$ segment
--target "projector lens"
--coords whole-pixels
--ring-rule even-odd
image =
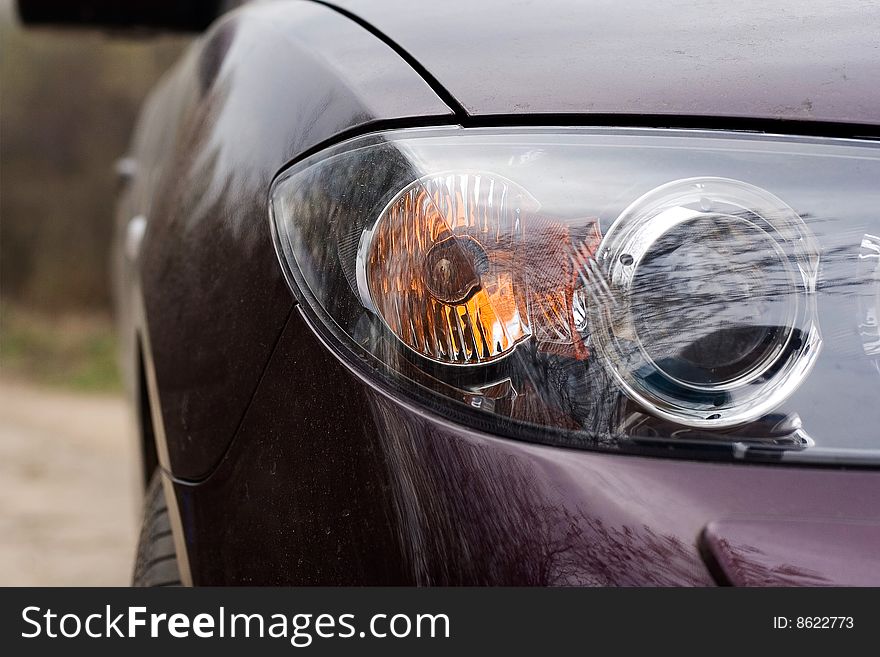
[[[790,336],[796,303],[794,296],[796,285],[784,255],[760,228],[739,218],[721,215],[698,215],[692,220],[680,224],[658,238],[635,269],[631,291],[631,299],[635,328],[645,354],[665,377],[683,385],[709,389],[729,385],[752,374],[776,355]]]
[[[764,190],[733,180],[705,178],[676,181],[649,192],[624,211],[610,229],[601,246],[599,258],[611,295],[598,305],[593,335],[612,372],[629,395],[655,414],[692,426],[727,427],[754,419],[795,390],[818,352],[819,334],[814,320],[813,295],[818,257],[812,249],[812,237],[796,212]]]

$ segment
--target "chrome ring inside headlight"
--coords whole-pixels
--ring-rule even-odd
[[[670,182],[647,193],[626,208],[607,232],[597,255],[603,279],[593,286],[592,340],[624,392],[656,415],[690,426],[721,428],[756,420],[777,406],[799,386],[818,356],[821,340],[816,318],[815,295],[819,249],[799,214],[769,192],[743,182],[718,178],[694,178]]]

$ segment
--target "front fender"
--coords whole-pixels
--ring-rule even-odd
[[[133,330],[141,335],[160,465],[178,480],[202,480],[210,474],[234,436],[294,303],[274,255],[268,220],[268,187],[275,174],[289,161],[336,136],[389,121],[418,120],[448,121],[454,115],[425,81],[388,45],[348,18],[323,5],[296,2],[252,5],[226,15],[195,43],[146,104],[136,135],[132,156],[139,162],[127,212],[146,216],[146,231],[128,277]]]

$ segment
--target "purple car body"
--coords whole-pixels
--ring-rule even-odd
[[[880,135],[880,7],[858,2],[629,3],[550,0],[428,3],[343,1],[250,3],[218,18],[147,101],[131,148],[137,168],[119,203],[118,242],[131,241],[131,218],[145,217],[145,230],[133,249],[119,248],[117,267],[125,358],[134,399],[140,410],[146,473],[161,467],[183,579],[194,584],[643,585],[880,585],[880,472],[852,464],[782,465],[600,453],[521,442],[457,426],[390,396],[348,369],[307,323],[282,276],[267,221],[269,184],[286,165],[344,139],[381,129],[427,126],[623,126],[716,129],[875,139]]]

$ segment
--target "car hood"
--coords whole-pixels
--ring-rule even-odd
[[[411,0],[334,0],[330,3],[353,15],[405,51],[417,68],[423,68],[469,115],[588,114],[668,115],[703,117],[733,117],[880,124],[880,12],[873,2],[846,0],[803,0],[755,1],[676,0],[668,2],[622,2],[618,0],[487,0],[450,0],[416,3]]]

